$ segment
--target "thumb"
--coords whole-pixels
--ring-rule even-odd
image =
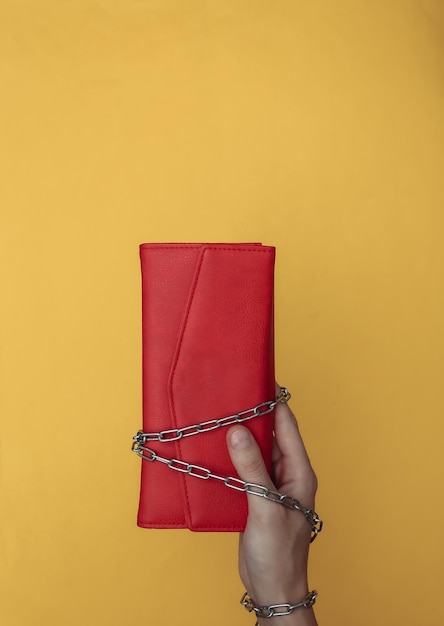
[[[246,428],[242,426],[237,425],[229,429],[227,436],[227,445],[231,460],[240,478],[246,482],[262,485],[270,489],[275,489],[272,481],[268,473],[260,451],[259,447],[250,431]]]

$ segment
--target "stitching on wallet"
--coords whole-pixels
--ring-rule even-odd
[[[155,524],[150,523],[152,522],[140,520],[139,526],[147,528],[157,528],[161,529],[174,526],[189,530],[214,530],[213,528],[207,525],[199,525],[193,526],[193,529],[189,529],[187,525],[181,522],[171,522],[167,520],[165,521],[160,521]],[[230,525],[217,526],[218,529],[225,529],[233,531],[238,533],[238,526]]]
[[[272,253],[274,248],[266,247],[248,247],[238,248],[218,246],[173,246],[160,245],[158,246],[150,246],[146,248],[140,248],[144,250],[165,249],[183,249],[187,250],[194,249],[203,249],[203,254],[207,250],[225,251],[244,252],[255,252]]]
[[[266,247],[258,248],[260,247],[242,248],[237,248],[208,246],[204,249],[207,250],[215,250],[220,251],[220,250],[240,252],[255,252],[272,253],[274,249],[270,248],[272,249]]]

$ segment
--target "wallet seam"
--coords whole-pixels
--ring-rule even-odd
[[[157,245],[146,248],[151,250],[156,249],[170,249],[173,247],[176,249],[202,249],[203,254],[207,250],[221,250],[239,252],[257,252],[272,253],[274,249],[272,246],[254,247],[234,247],[216,246],[212,245],[208,246],[171,246],[163,245],[155,246]]]
[[[168,384],[174,423],[177,428],[177,424],[175,404],[173,389],[173,383],[175,374],[179,360],[192,305],[196,291],[206,250],[206,247],[202,247],[195,272],[192,288],[187,305],[187,311],[182,326],[180,337],[171,371],[169,383]],[[187,483],[185,476],[181,476],[187,508],[187,517],[193,526],[192,514]],[[182,457],[182,449],[180,440],[177,442],[177,446],[180,453],[180,457]]]

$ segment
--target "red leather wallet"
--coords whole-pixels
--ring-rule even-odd
[[[170,243],[166,244],[142,244],[140,248],[142,280],[143,390],[143,432],[163,434],[161,440],[149,441],[145,444],[165,461],[159,462],[149,452],[142,464],[138,525],[149,528],[188,528],[195,531],[244,531],[247,514],[247,497],[245,493],[227,487],[222,481],[190,475],[185,469],[191,464],[225,477],[238,477],[227,452],[225,424],[183,438],[178,431],[193,425],[233,415],[275,398],[273,304],[275,248],[257,244]],[[273,411],[245,422],[260,445],[267,465],[271,466]],[[164,459],[178,459],[169,467]]]

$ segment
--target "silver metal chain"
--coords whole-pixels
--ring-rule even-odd
[[[254,612],[258,618],[263,618],[267,619],[273,617],[283,616],[291,614],[295,610],[299,608],[310,608],[315,604],[318,594],[316,590],[312,590],[306,595],[302,601],[296,604],[283,603],[256,607],[253,602],[248,592],[245,592],[240,602],[249,612],[254,611]]]
[[[149,433],[139,431],[133,438],[132,450],[145,461],[152,462],[157,461],[164,464],[170,469],[204,480],[213,479],[223,483],[226,487],[252,495],[258,496],[281,505],[286,508],[301,511],[311,526],[311,543],[322,530],[323,522],[313,509],[304,507],[297,499],[254,483],[248,483],[232,476],[224,477],[213,473],[207,468],[181,460],[162,457],[153,450],[145,446],[146,441],[157,441],[162,442],[179,440],[179,439],[239,423],[270,413],[279,402],[287,402],[290,398],[290,394],[286,388],[281,388],[276,400],[264,402],[252,408],[233,415],[196,424],[178,429],[173,429]]]
[[[268,414],[273,411],[279,402],[288,402],[291,396],[290,392],[282,386],[276,400],[263,402],[254,407],[229,416],[210,420],[176,429],[169,429],[158,432],[147,432],[139,431],[133,438],[133,449],[150,441],[168,442],[175,441],[191,436],[215,430],[222,427],[226,427],[238,423],[242,423],[255,418]]]
[[[139,446],[135,451],[137,455],[146,461],[150,462],[157,461],[165,464],[168,468],[203,480],[214,479],[223,483],[226,487],[252,495],[261,497],[281,505],[289,509],[297,510],[303,513],[312,528],[311,543],[322,529],[323,522],[313,509],[303,507],[301,503],[296,499],[292,497],[270,489],[258,484],[246,482],[232,476],[224,477],[213,473],[207,468],[176,459],[170,459],[160,456],[153,450],[144,446]]]

